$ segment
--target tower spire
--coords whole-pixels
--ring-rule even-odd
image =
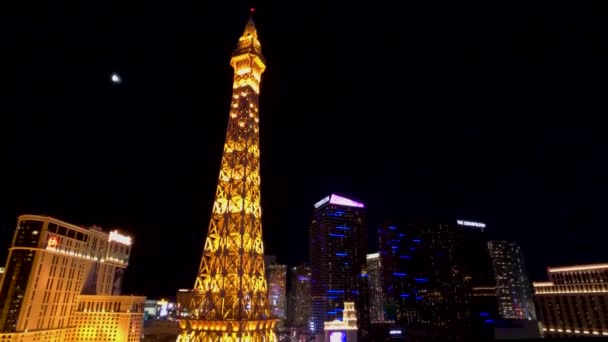
[[[246,25],[245,28],[243,36],[252,36],[256,38],[257,40],[257,32],[253,18],[255,12],[255,8],[252,7],[250,10],[250,14]]]

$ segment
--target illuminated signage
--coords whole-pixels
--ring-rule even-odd
[[[401,335],[402,333],[402,331],[400,330],[390,330],[389,333],[391,335]]]
[[[347,198],[333,194],[322,199],[313,205],[316,209],[327,203],[335,204],[345,206],[357,207],[361,208],[365,207],[363,203],[357,202]]]
[[[370,260],[371,259],[376,259],[380,257],[379,253],[371,253],[366,255],[366,259]]]
[[[47,247],[52,248],[56,248],[59,242],[58,237],[54,236],[50,236],[47,242]]]
[[[166,317],[168,314],[168,307],[169,303],[165,300],[164,299],[157,302],[157,306],[160,312],[158,313],[159,317]]]
[[[468,226],[473,227],[484,228],[486,227],[485,223],[469,221],[459,220],[457,220],[457,224],[463,226]]]
[[[108,241],[110,242],[115,241],[119,243],[127,245],[131,245],[132,241],[131,237],[120,234],[117,231],[113,231],[109,233],[109,237]]]
[[[318,208],[324,204],[328,202],[329,202],[330,198],[330,196],[328,196],[326,197],[314,204],[314,207],[317,208]]]
[[[332,194],[331,196],[330,203],[333,204],[341,205],[345,206],[358,207],[363,208],[365,204],[357,202],[350,199]]]

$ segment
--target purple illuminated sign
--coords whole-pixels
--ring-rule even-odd
[[[357,202],[350,199],[333,194],[332,193],[329,203],[334,204],[346,206],[356,207],[363,208],[365,204]]]

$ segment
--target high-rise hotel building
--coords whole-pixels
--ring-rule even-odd
[[[548,267],[549,282],[533,282],[538,319],[546,337],[563,337],[608,336],[608,264],[593,264],[589,265],[583,265],[560,267]]]
[[[528,277],[525,265],[523,253],[520,247],[517,243],[510,241],[502,241],[494,240],[488,242],[488,247],[492,261],[496,280],[498,307],[501,318],[506,319],[529,320],[536,320],[536,314],[534,306],[534,301],[531,284]]]
[[[289,317],[290,325],[294,327],[308,327],[310,322],[311,292],[311,274],[310,267],[306,264],[302,264],[291,268],[291,285],[289,297]]]
[[[124,270],[127,266],[131,248],[131,238],[114,231],[107,233],[96,227],[87,229],[46,216],[25,215],[18,217],[18,222],[5,267],[6,273],[0,284],[0,341],[136,341],[141,337],[144,297],[120,296]]]
[[[269,258],[265,257],[266,276],[269,302],[271,314],[272,317],[278,319],[277,326],[280,329],[284,327],[287,314],[287,298],[286,294],[287,282],[287,267],[288,266],[276,263],[276,258]]]
[[[324,322],[341,318],[344,305],[344,301],[360,302],[360,283],[359,278],[366,263],[366,258],[368,242],[368,235],[366,217],[366,210],[364,204],[333,194],[322,199],[315,204],[310,231],[310,240],[311,294],[312,299],[311,308],[311,330],[316,334],[323,334]]]
[[[378,253],[367,254],[367,271],[369,287],[369,302],[370,320],[373,322],[385,322],[384,315],[385,305],[383,291],[383,283],[382,266],[380,254]]]
[[[485,224],[478,222],[455,220],[451,222],[419,222],[407,225],[382,225],[378,232],[378,245],[382,266],[384,295],[386,304],[385,319],[394,320],[400,325],[406,327],[410,336],[426,339],[490,340],[493,336],[493,325],[497,315],[494,274],[484,234]]]

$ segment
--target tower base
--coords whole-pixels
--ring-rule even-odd
[[[277,342],[275,331],[276,320],[270,319],[268,320],[240,321],[218,321],[196,320],[179,320],[181,332],[176,342]]]

